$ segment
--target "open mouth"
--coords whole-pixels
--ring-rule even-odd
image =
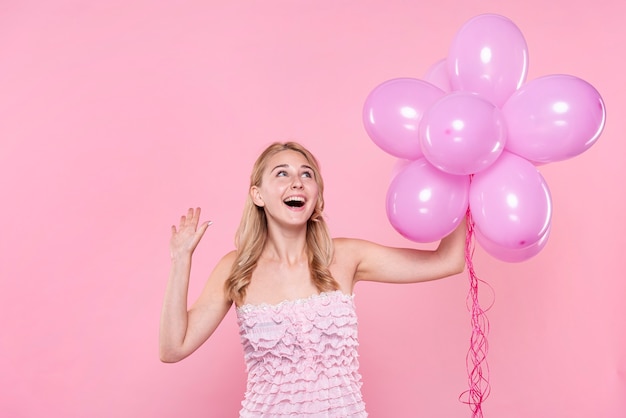
[[[297,196],[293,196],[284,200],[284,203],[290,207],[297,208],[303,207],[305,203],[305,199],[302,197]]]

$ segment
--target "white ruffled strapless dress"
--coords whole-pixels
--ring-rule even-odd
[[[245,305],[236,309],[248,375],[247,387],[239,417],[308,417],[313,418],[348,417],[359,418],[367,416],[361,393],[361,376],[358,371],[358,356],[357,321],[353,295],[347,295],[340,291],[317,294],[309,298],[283,302],[276,305]]]

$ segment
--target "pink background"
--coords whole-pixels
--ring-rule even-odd
[[[609,120],[598,144],[574,159],[540,167],[552,191],[554,205],[553,230],[547,247],[536,257],[519,265],[500,262],[478,249],[474,261],[478,275],[495,289],[495,304],[490,311],[489,353],[492,393],[482,407],[486,417],[626,417],[626,281],[624,275],[626,149],[624,145],[626,8],[624,1],[532,0],[521,2],[441,0],[415,1],[316,0],[312,1],[102,1],[4,1],[0,5],[0,257],[0,403],[1,417],[229,417],[237,415],[245,384],[244,365],[233,311],[208,343],[184,362],[168,366],[158,361],[157,339],[160,305],[167,276],[169,228],[189,206],[200,206],[214,223],[196,253],[190,298],[195,298],[215,261],[232,246],[254,157],[272,140],[298,139],[319,156],[327,185],[327,215],[334,235],[360,237],[392,245],[418,245],[405,241],[389,225],[384,210],[384,198],[394,159],[376,147],[366,135],[359,116],[366,95],[380,82],[401,76],[422,78],[430,65],[444,56],[457,29],[471,17],[486,12],[506,15],[521,28],[530,50],[529,79],[556,73],[574,74],[597,87],[606,102]],[[465,417],[471,413],[457,398],[467,388],[465,362],[471,330],[465,300],[468,289],[467,274],[445,280],[407,287],[364,283],[357,287],[364,397],[372,417]],[[492,299],[486,286],[482,288],[485,306]]]

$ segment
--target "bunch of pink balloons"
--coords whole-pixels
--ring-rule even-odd
[[[596,89],[584,80],[570,75],[548,75],[527,82],[528,60],[527,44],[519,28],[508,18],[492,13],[475,17],[464,24],[454,38],[447,57],[433,65],[423,80],[412,78],[397,78],[386,81],[374,88],[366,99],[363,111],[363,122],[369,137],[383,150],[399,159],[387,194],[386,205],[388,218],[395,229],[404,236],[416,242],[432,242],[442,238],[458,227],[469,207],[474,222],[477,242],[492,256],[507,262],[524,261],[540,252],[547,242],[551,224],[552,206],[550,190],[536,166],[571,158],[582,153],[596,142],[604,127],[606,114],[603,100]]]

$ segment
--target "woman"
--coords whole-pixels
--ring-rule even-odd
[[[173,226],[170,244],[171,267],[162,310],[160,333],[160,355],[163,362],[176,362],[188,356],[210,337],[234,302],[248,371],[248,382],[240,417],[272,416],[367,417],[361,394],[361,377],[358,372],[357,349],[357,325],[352,294],[357,281],[372,281],[392,283],[410,283],[438,279],[462,272],[464,268],[465,227],[464,222],[432,251],[392,248],[357,239],[331,239],[323,215],[323,183],[315,157],[298,143],[273,143],[259,156],[252,171],[249,193],[235,241],[237,249],[225,255],[216,266],[197,301],[188,310],[186,302],[193,252],[211,222],[200,223],[200,209],[191,209],[181,218],[179,228]]]

